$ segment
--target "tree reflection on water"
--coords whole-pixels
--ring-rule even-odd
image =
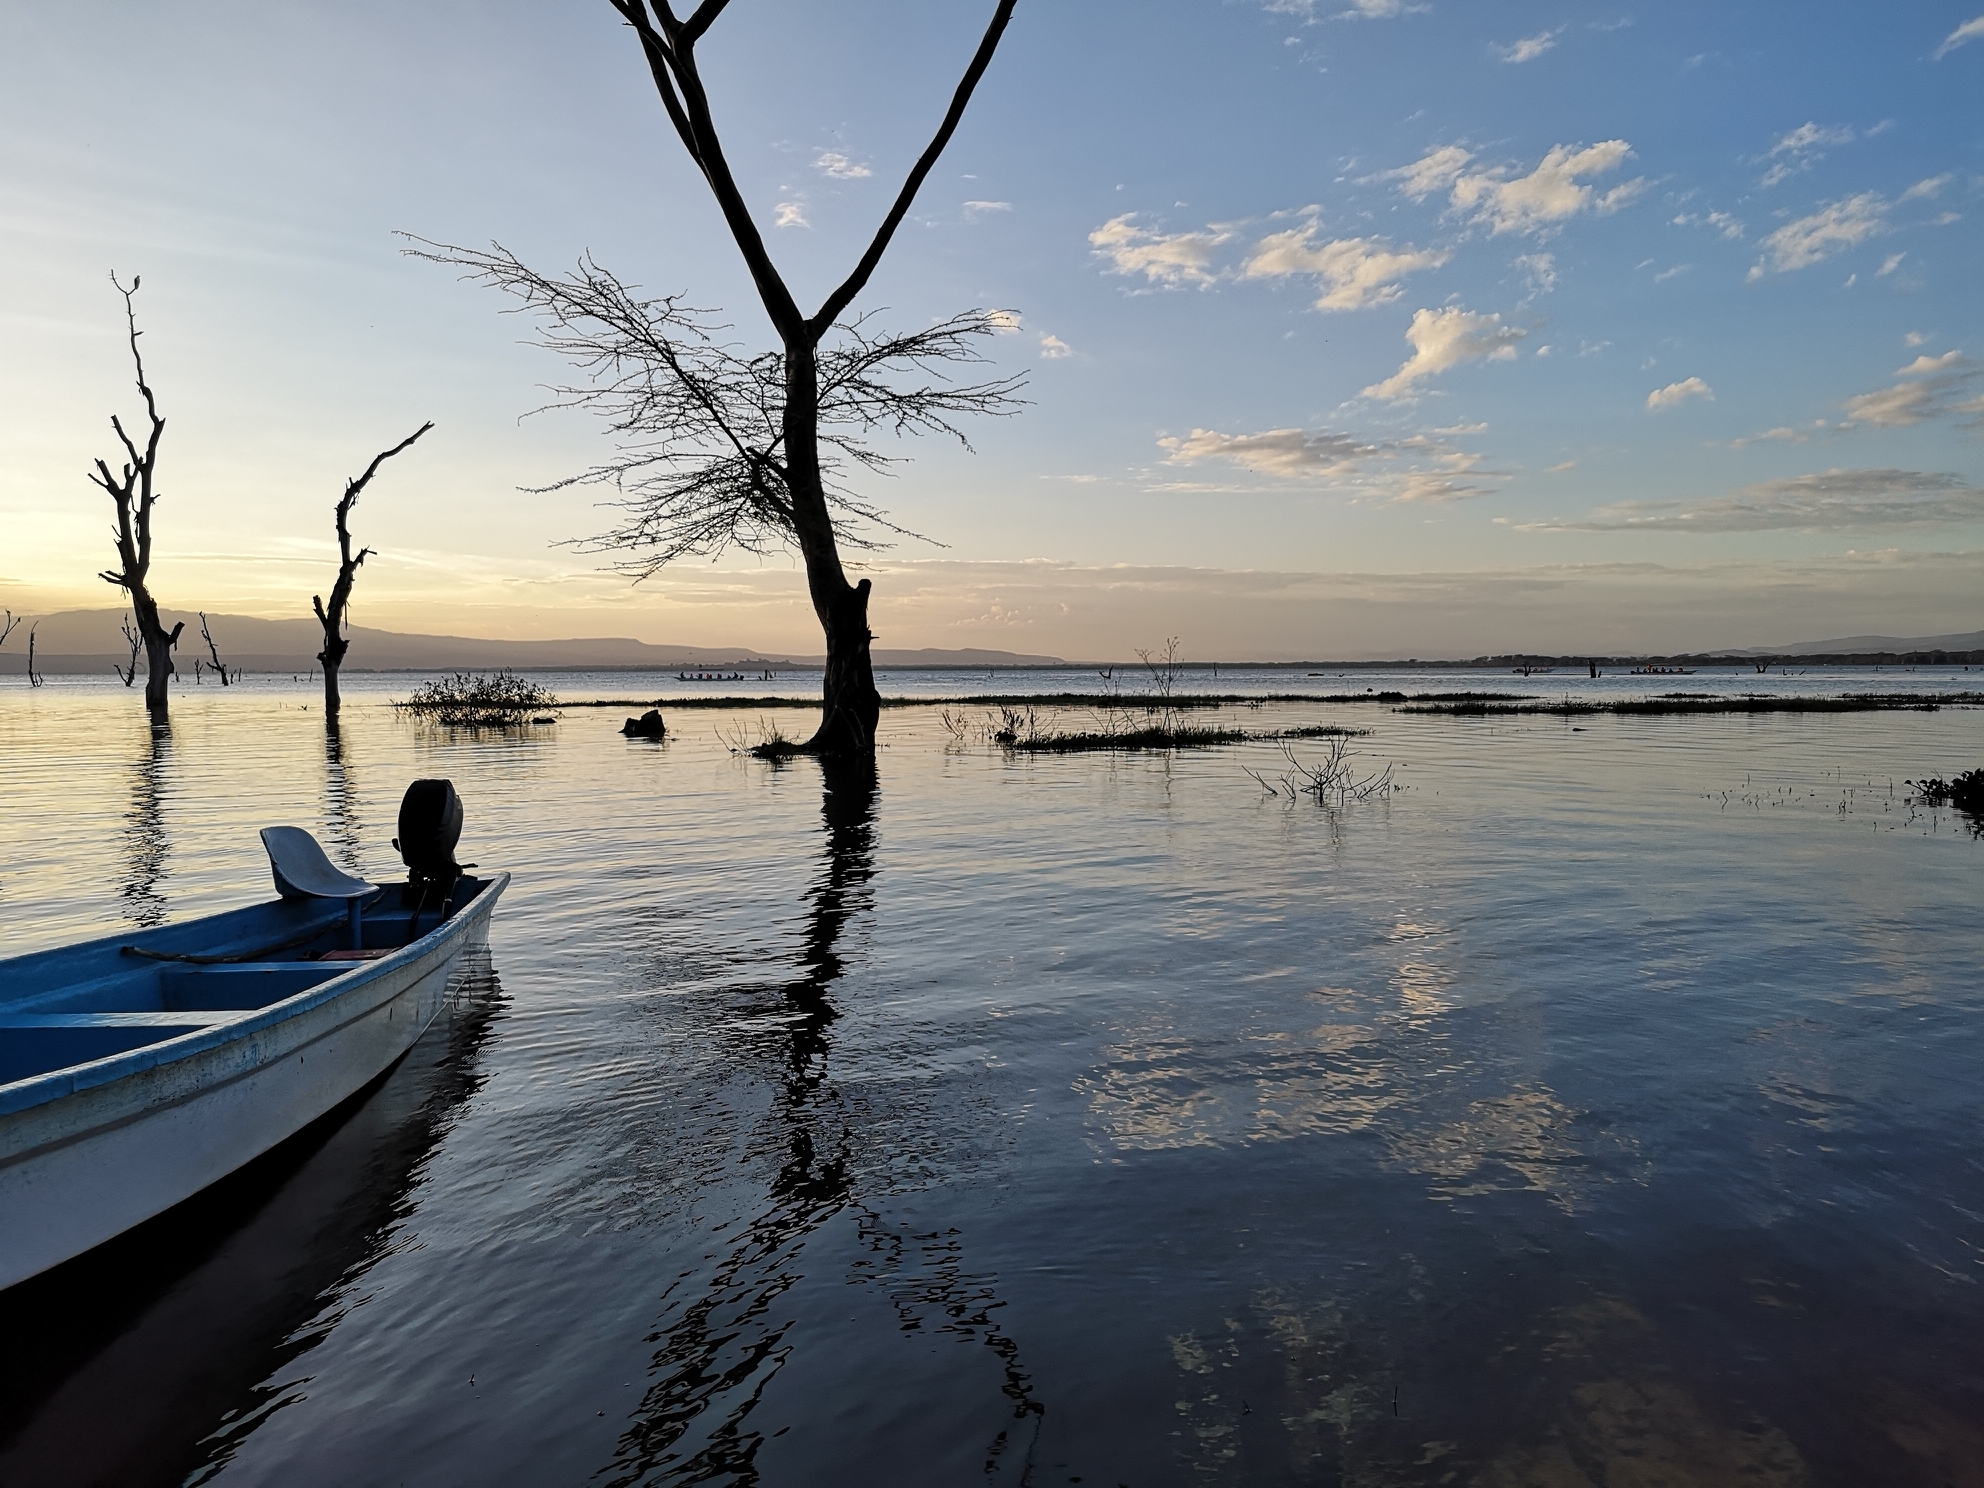
[[[148,747],[134,760],[130,807],[125,815],[124,837],[127,860],[126,878],[118,889],[125,917],[142,928],[164,924],[169,909],[159,884],[166,875],[169,840],[163,810],[172,755],[171,725],[162,717],[150,722]]]
[[[326,822],[332,855],[352,874],[363,876],[354,788],[346,756],[348,748],[335,715],[325,719]]]
[[[833,1026],[842,1014],[833,994],[847,966],[840,946],[851,922],[873,909],[878,785],[873,761],[822,760],[824,845],[818,872],[804,895],[804,932],[790,978],[774,987],[739,989],[771,995],[774,1031],[755,1043],[769,1067],[771,1130],[780,1165],[766,1183],[763,1204],[704,1276],[701,1292],[656,1328],[651,1380],[610,1462],[596,1474],[614,1488],[646,1481],[758,1483],[757,1459],[768,1429],[750,1421],[795,1345],[787,1340],[796,1318],[774,1313],[781,1298],[805,1278],[799,1261],[809,1239],[833,1218],[849,1214],[866,1253],[849,1279],[882,1285],[904,1331],[921,1331],[925,1317],[937,1320],[930,1331],[981,1341],[999,1357],[1014,1419],[1037,1423],[1044,1413],[1015,1344],[990,1317],[998,1306],[989,1277],[966,1272],[958,1234],[907,1235],[874,1212],[854,1189],[855,1124],[830,1071]],[[987,1476],[999,1470],[1015,1433],[1001,1430],[987,1448]]]

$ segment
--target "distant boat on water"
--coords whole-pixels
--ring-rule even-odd
[[[1683,667],[1667,667],[1655,665],[1644,665],[1632,669],[1631,675],[1646,675],[1650,676],[1693,675],[1696,669]]]

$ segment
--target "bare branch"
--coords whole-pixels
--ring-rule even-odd
[[[498,243],[486,252],[410,238],[412,255],[464,270],[464,278],[502,290],[545,326],[535,344],[558,353],[582,375],[572,383],[552,385],[550,408],[583,408],[602,418],[620,446],[614,458],[533,491],[541,494],[582,485],[609,485],[628,519],[605,534],[572,544],[586,551],[638,551],[644,556],[619,566],[644,577],[682,556],[715,557],[731,548],[761,555],[793,544],[799,521],[785,457],[786,356],[782,351],[749,355],[728,339],[729,325],[675,296],[650,297],[586,257],[569,273],[553,277],[531,269]],[[1006,312],[972,310],[909,334],[872,332],[867,316],[849,325],[817,354],[821,493],[837,540],[858,548],[878,548],[892,536],[911,536],[836,479],[837,469],[885,470],[896,461],[867,444],[871,433],[944,433],[964,441],[955,421],[973,414],[1005,415],[1017,410],[1023,378],[954,381],[957,369],[989,364],[978,345],[1009,321]]]
[[[992,20],[955,93],[952,102],[935,136],[917,161],[891,209],[853,273],[830,295],[806,326],[817,341],[867,283],[928,174],[954,134],[972,94],[990,62],[1017,0],[998,0]]]
[[[351,511],[384,462],[405,451],[435,426],[428,420],[396,445],[374,456],[360,477],[347,479],[345,491],[335,507],[335,527],[339,551],[339,566],[328,607],[320,596],[312,596],[313,610],[324,633],[324,649],[316,656],[324,671],[327,718],[335,718],[342,704],[337,672],[350,645],[344,634],[349,603],[357,571],[374,550],[365,547],[353,554],[349,520]]]
[[[216,644],[210,633],[207,618],[204,612],[199,612],[202,638],[206,641],[213,666],[219,675],[223,687],[231,685],[228,669],[219,657]]]
[[[722,7],[707,1],[686,24],[677,21],[665,0],[651,0],[666,36],[657,30],[641,0],[608,0],[640,37],[656,87],[687,151],[703,173],[775,328],[788,343],[809,333],[809,327],[765,246],[762,236],[733,178],[714,125],[694,56],[694,43]]]

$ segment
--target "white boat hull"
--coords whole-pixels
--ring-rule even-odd
[[[434,934],[381,961],[354,963],[350,971],[287,1000],[230,1021],[242,1025],[238,1036],[215,1039],[229,1024],[219,1023],[202,1037],[159,1043],[150,1065],[97,1084],[78,1079],[76,1089],[20,1110],[0,1113],[0,1289],[74,1257],[155,1216],[247,1164],[362,1089],[408,1051],[467,977],[486,942],[489,912],[506,879],[499,879]],[[175,1056],[179,1041],[205,1045]]]

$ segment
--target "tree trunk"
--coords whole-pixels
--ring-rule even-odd
[[[164,628],[155,602],[143,584],[129,586],[133,610],[146,653],[147,665],[146,708],[156,719],[167,716],[169,679],[176,673],[171,654],[184,627],[182,621],[168,633]]]
[[[323,670],[325,712],[327,720],[337,720],[341,708],[341,696],[339,684],[339,668],[350,643],[327,627],[324,649],[316,658]]]
[[[807,746],[810,751],[825,755],[872,755],[881,702],[873,678],[867,610],[872,585],[868,578],[851,587],[839,579],[840,594],[831,596],[823,608],[816,594],[816,609],[821,615],[827,650],[823,683],[823,713],[820,727]]]
[[[823,629],[826,650],[822,723],[804,747],[810,753],[835,756],[872,755],[881,705],[872,670],[867,612],[872,586],[870,579],[851,586],[844,575],[824,490],[817,445],[818,399],[816,350],[809,334],[786,340],[786,401],[783,413],[787,492],[793,508],[794,527],[807,575],[810,596]]]

